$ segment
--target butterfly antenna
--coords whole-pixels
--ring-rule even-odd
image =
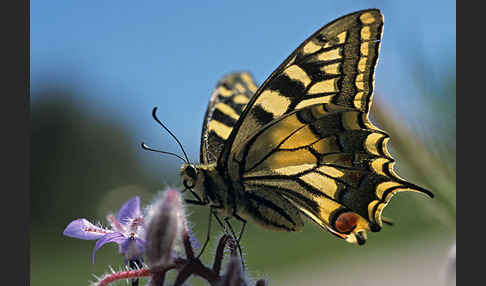
[[[182,157],[174,153],[170,152],[162,151],[154,149],[150,147],[144,143],[142,141],[141,146],[144,150],[156,152],[164,154],[166,154],[174,156],[180,159],[184,162],[188,164],[188,162]]]
[[[180,147],[186,159],[187,163],[188,164],[189,164],[189,160],[187,155],[182,145],[178,139],[163,123],[158,119],[156,115],[157,107],[154,107],[153,112],[152,110],[152,115],[155,121],[159,123],[176,141]]]

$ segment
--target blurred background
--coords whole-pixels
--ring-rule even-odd
[[[432,200],[413,194],[397,194],[385,210],[384,215],[393,218],[397,225],[370,234],[366,246],[359,247],[345,243],[308,222],[302,233],[271,232],[249,224],[242,243],[250,277],[268,279],[271,285],[370,285],[445,285],[447,258],[455,241],[456,207],[456,1],[214,1],[210,3],[169,1],[47,1],[31,1],[31,58],[30,75],[32,127],[31,250],[31,285],[86,285],[93,275],[103,275],[110,265],[117,267],[123,263],[115,244],[109,244],[98,251],[94,265],[90,258],[94,242],[65,237],[61,234],[69,222],[77,218],[103,222],[108,211],[116,212],[123,202],[137,194],[145,205],[150,203],[158,192],[170,186],[178,187],[180,161],[176,158],[142,150],[139,145],[143,141],[161,150],[181,153],[177,145],[151,118],[152,107],[159,106],[159,118],[170,127],[182,142],[192,162],[198,162],[202,121],[211,92],[219,78],[231,71],[249,70],[260,84],[304,40],[323,25],[345,14],[367,8],[379,8],[386,17],[380,57],[375,77],[375,96],[372,111],[372,121],[391,134],[391,153],[398,159],[397,169],[402,176],[433,191],[437,197]],[[190,220],[200,241],[206,236],[208,208],[190,207]],[[209,263],[215,244],[214,238],[204,257]],[[215,235],[222,230],[213,227]]]

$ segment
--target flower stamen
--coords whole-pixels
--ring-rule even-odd
[[[112,225],[117,231],[121,232],[125,232],[125,228],[122,225],[113,215],[109,215],[108,218],[108,219]]]
[[[110,231],[103,229],[97,228],[85,227],[84,226],[83,231],[87,232],[100,233],[105,234],[110,233]]]

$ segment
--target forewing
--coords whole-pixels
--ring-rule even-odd
[[[383,26],[383,18],[378,9],[372,9],[357,12],[342,17],[323,27],[300,45],[271,75],[258,90],[232,131],[218,163],[225,168],[234,181],[238,178],[238,161],[243,160],[238,155],[242,147],[254,133],[270,122],[295,110],[301,109],[315,104],[330,103],[364,112],[368,111],[373,89],[373,78]]]
[[[219,81],[211,96],[203,124],[201,142],[200,159],[201,163],[207,164],[216,161],[219,156],[224,145],[225,140],[229,137],[230,133],[250,99],[257,90],[257,86],[249,73],[245,72],[235,72],[227,75]]]

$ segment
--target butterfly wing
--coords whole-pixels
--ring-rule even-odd
[[[368,113],[372,99],[374,71],[377,61],[383,25],[383,17],[377,8],[357,12],[341,17],[322,28],[301,44],[271,75],[257,91],[235,125],[221,153],[218,163],[226,173],[226,178],[235,184],[235,188],[242,188],[264,199],[269,192],[275,192],[317,223],[335,234],[352,242],[362,242],[364,238],[363,230],[378,231],[381,225],[381,212],[393,194],[404,190],[431,193],[400,178],[393,171],[393,160],[386,149],[387,135],[368,121]]]
[[[256,131],[277,118],[288,113],[314,104],[333,103],[344,107],[356,109],[367,113],[372,96],[374,71],[377,60],[383,25],[383,18],[379,10],[371,9],[350,14],[342,17],[323,27],[305,41],[277,68],[258,90],[248,104],[249,108],[242,113],[242,120],[236,123],[220,158],[220,164],[226,166],[228,170],[237,170],[235,156],[240,148]],[[234,174],[229,174],[235,178]]]
[[[204,164],[208,164],[216,161],[222,150],[225,142],[234,126],[238,120],[246,105],[257,90],[257,86],[251,76],[248,72],[236,72],[227,75],[220,80],[217,85],[211,96],[209,104],[207,108],[203,125],[200,149],[200,162]]]
[[[378,231],[382,225],[381,212],[394,194],[401,191],[414,191],[432,195],[429,191],[405,181],[396,174],[393,169],[394,160],[387,150],[388,135],[374,126],[368,119],[366,113],[352,109],[347,109],[329,104],[310,106],[288,114],[271,123],[263,128],[245,144],[242,157],[240,181],[244,189],[265,197],[268,192],[276,193],[285,198],[304,214],[321,226],[351,242],[358,242],[365,237],[364,230]]]

